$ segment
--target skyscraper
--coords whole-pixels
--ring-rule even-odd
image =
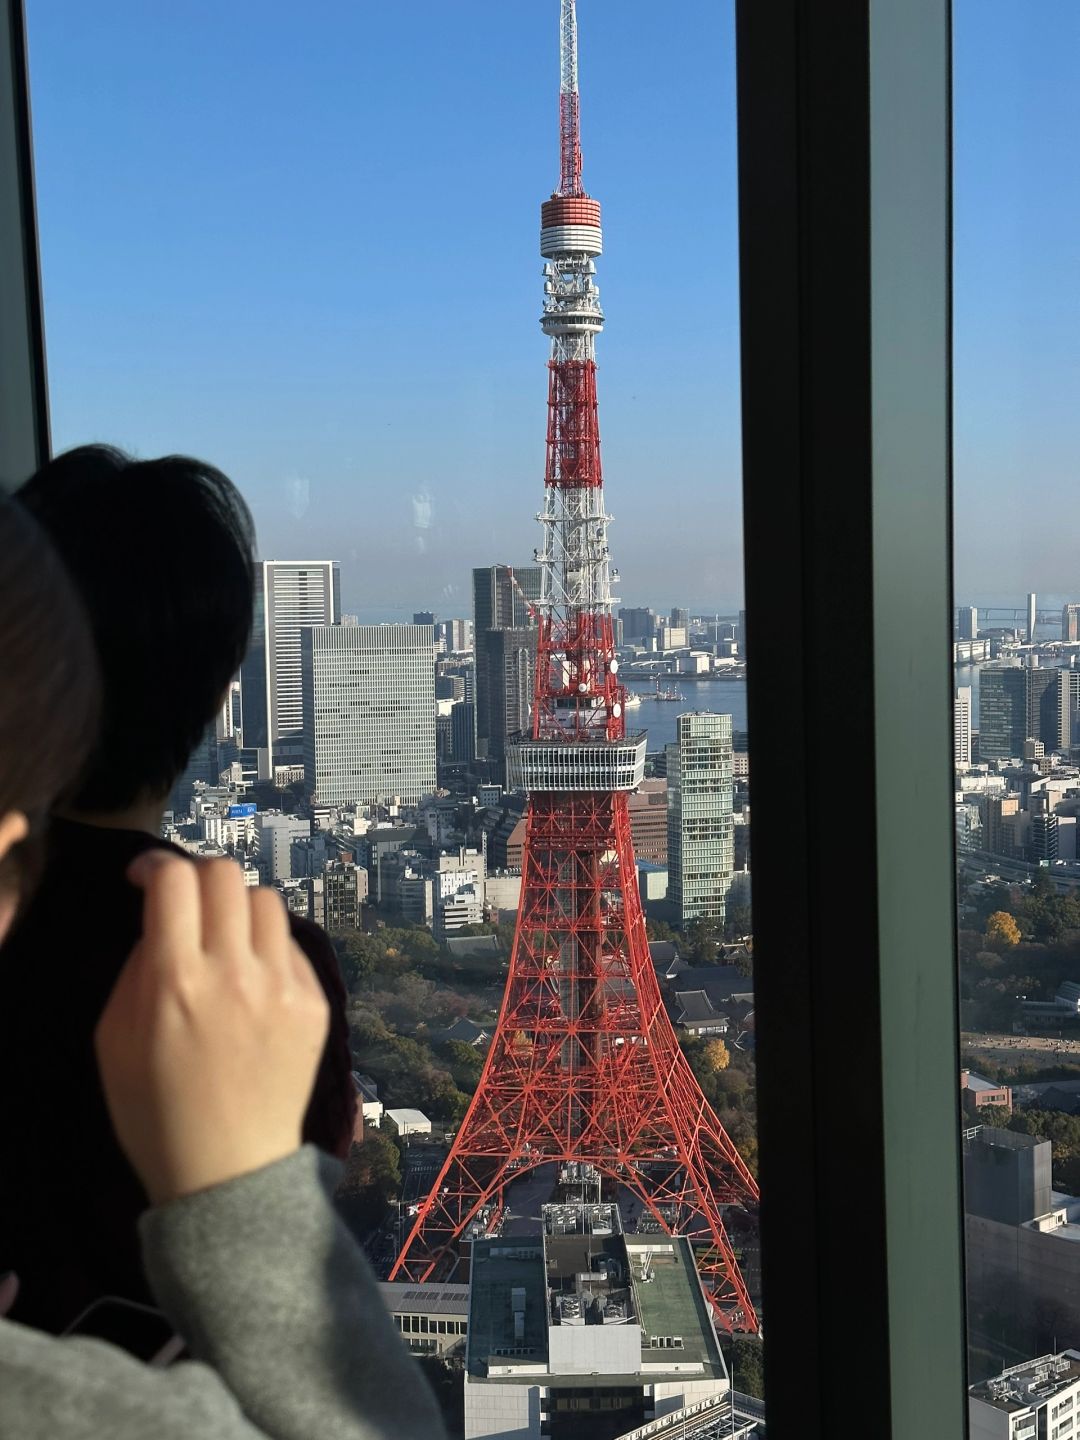
[[[312,626],[301,632],[304,711],[304,760],[307,786],[318,802],[334,805],[391,803],[416,804],[435,789],[436,763],[433,626],[394,624],[356,627]]]
[[[533,695],[536,661],[537,630],[531,627],[487,631],[477,655],[476,717],[477,729],[477,754],[502,764],[505,760],[508,737],[527,727]]]
[[[961,607],[958,612],[958,619],[957,632],[959,640],[972,640],[978,638],[978,612],[976,607]]]
[[[1047,753],[1066,749],[1070,741],[1070,672],[1055,668],[1037,666],[1032,668],[1008,667],[986,667],[981,671],[979,711],[979,759],[986,760],[1020,757],[1027,738],[1041,740]]]
[[[476,638],[487,630],[509,628],[523,628],[534,621],[529,609],[540,599],[540,567],[513,567],[501,565],[473,569],[474,629]]]
[[[734,867],[732,716],[692,711],[677,717],[676,742],[666,747],[668,788],[668,898],[673,902],[683,925],[699,917],[723,924],[726,916],[726,899]]]
[[[537,633],[532,611],[540,596],[540,570],[537,566],[515,569],[500,565],[473,570],[474,614],[474,639],[476,671],[476,755],[503,764],[507,737],[527,725],[535,673]]]
[[[1030,644],[1034,642],[1037,616],[1037,594],[1033,592],[1028,594],[1027,599],[1027,642]]]
[[[1069,602],[1063,608],[1062,616],[1061,637],[1062,641],[1069,643],[1080,643],[1080,604]]]
[[[303,706],[301,676],[301,634],[305,627],[333,625],[340,620],[340,578],[337,564],[330,561],[263,561],[256,573],[252,641],[241,669],[243,746],[267,751],[267,773],[271,775],[274,764],[303,763]]]

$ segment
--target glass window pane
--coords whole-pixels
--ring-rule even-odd
[[[1075,228],[1080,163],[1075,144],[1080,115],[1075,77],[1080,58],[1080,12],[1061,0],[1033,7],[1006,0],[957,0],[955,43],[955,718],[961,1044],[972,1433],[1014,1417],[1012,1434],[1070,1434],[1080,1360],[1080,1293],[1075,1286],[1080,1212],[1080,857],[1075,841],[1080,795],[1080,605],[1074,553],[1080,520],[1073,474],[1080,449],[1080,415],[1075,404],[1078,304]]]
[[[259,542],[250,645],[168,798],[160,834],[195,855],[227,854],[329,934],[347,986],[358,1111],[340,1209],[383,1279],[464,1288],[471,1258],[471,1346],[494,1364],[531,1364],[546,1315],[569,1374],[586,1326],[602,1325],[613,1377],[653,1365],[668,1408],[711,1397],[734,1425],[727,1390],[762,1395],[749,778],[742,561],[733,7],[692,0],[664,17],[640,0],[513,5],[322,6],[298,23],[294,8],[242,0],[213,15],[106,0],[87,15],[50,0],[28,0],[42,251],[55,449],[105,439],[143,457],[190,452],[224,469],[251,507]],[[661,1408],[650,1386],[570,1390],[582,1434],[606,1410],[617,1434]],[[178,603],[204,580],[204,560],[173,527],[161,536],[160,581]],[[466,1323],[398,1314],[406,1335],[464,1334]],[[483,1274],[512,1304],[497,1326],[483,1315]],[[657,74],[679,77],[657,105]]]

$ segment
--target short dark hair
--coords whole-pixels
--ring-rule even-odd
[[[0,889],[15,885],[25,900],[40,867],[48,812],[75,780],[96,739],[100,697],[94,647],[83,606],[60,560],[37,524],[18,505],[0,496],[0,816],[14,810],[27,814],[29,835],[0,862]]]
[[[70,450],[43,467],[16,494],[43,527],[66,563],[89,614],[102,674],[104,701],[100,737],[71,800],[77,809],[115,812],[146,796],[168,793],[237,673],[249,643],[254,596],[254,529],[250,513],[235,487],[221,471],[199,460],[175,455],[141,462],[109,446],[93,445]]]

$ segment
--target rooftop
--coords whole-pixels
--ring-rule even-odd
[[[416,1313],[465,1317],[468,1313],[469,1287],[465,1285],[429,1283],[377,1282],[380,1294],[390,1314]]]
[[[642,1359],[645,1364],[656,1365],[667,1359],[684,1363],[700,1362],[708,1372],[721,1376],[725,1373],[713,1324],[694,1264],[692,1250],[687,1240],[659,1237],[627,1237],[626,1249],[631,1265],[642,1333]],[[671,1347],[651,1345],[650,1340],[682,1340],[676,1355]]]
[[[559,1385],[576,1375],[603,1373],[612,1384],[617,1374],[632,1384],[642,1376],[682,1371],[722,1379],[726,1374],[709,1308],[696,1271],[692,1247],[685,1238],[623,1236],[616,1205],[544,1205],[543,1236],[474,1241],[469,1322],[468,1370],[472,1378],[483,1379],[494,1371],[501,1382],[514,1379],[516,1368],[524,1383],[544,1371],[559,1375]],[[591,1361],[582,1369],[579,1357],[587,1352]]]
[[[1036,1408],[1066,1389],[1080,1382],[1080,1352],[1067,1350],[1059,1354],[1046,1356],[1003,1370],[1000,1375],[970,1387],[969,1395],[973,1398],[1007,1413]]]

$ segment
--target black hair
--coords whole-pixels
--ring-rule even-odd
[[[62,564],[40,528],[18,505],[0,495],[0,815],[21,810],[29,821],[29,835],[0,861],[0,889],[16,887],[25,900],[39,872],[48,812],[76,778],[96,739],[100,696],[94,646],[82,603]]]
[[[101,736],[83,771],[71,803],[83,811],[117,812],[139,799],[168,793],[237,673],[249,643],[254,597],[254,527],[246,504],[228,478],[212,466],[182,455],[139,462],[116,448],[94,444],[68,451],[42,468],[17,493],[18,500],[37,518],[66,563],[87,609],[101,667],[104,696]]]

